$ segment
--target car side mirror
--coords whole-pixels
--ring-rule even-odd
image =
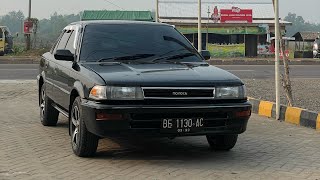
[[[206,50],[202,50],[201,53],[201,54],[205,60],[209,60],[211,57],[211,56],[210,52]]]
[[[70,50],[64,49],[59,49],[55,52],[54,56],[56,60],[72,61],[74,61],[74,54],[71,53]]]

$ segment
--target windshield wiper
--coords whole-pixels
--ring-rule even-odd
[[[159,62],[166,63],[172,63],[174,64],[185,65],[189,67],[204,66],[208,66],[208,64],[200,61],[201,62],[186,62],[176,61],[179,59],[183,59],[187,57],[195,56],[198,54],[190,52],[189,52],[187,53],[183,53],[174,55],[159,57],[155,59],[154,58],[151,62],[155,63]]]
[[[135,60],[142,59],[150,57],[155,56],[155,54],[134,54],[136,55],[124,56],[112,57],[106,58],[102,58],[97,61],[98,62],[112,61],[123,60]]]
[[[173,55],[165,56],[156,58],[151,61],[154,62],[158,62],[163,60],[167,61],[165,60],[170,60],[181,59],[192,56],[194,56],[197,54],[193,53],[187,52],[189,53],[184,53]],[[175,61],[170,61],[173,62]]]

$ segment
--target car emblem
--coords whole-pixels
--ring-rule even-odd
[[[177,96],[186,96],[189,94],[186,92],[172,92],[172,95]]]

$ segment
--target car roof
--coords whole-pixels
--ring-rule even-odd
[[[120,20],[90,20],[88,21],[81,21],[72,23],[69,25],[76,25],[80,24],[86,26],[86,25],[95,24],[102,24],[119,25],[126,25],[131,24],[146,25],[163,26],[173,26],[168,24],[163,23],[159,23],[146,21],[138,21]]]

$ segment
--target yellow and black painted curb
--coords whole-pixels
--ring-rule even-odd
[[[315,129],[320,130],[320,113],[315,112],[295,107],[290,107],[282,105],[281,104],[280,111],[280,121],[283,121],[297,125]],[[252,104],[253,107],[252,112],[259,115],[271,118],[276,119],[276,106],[274,102],[259,100],[253,98],[249,98],[249,100]]]

